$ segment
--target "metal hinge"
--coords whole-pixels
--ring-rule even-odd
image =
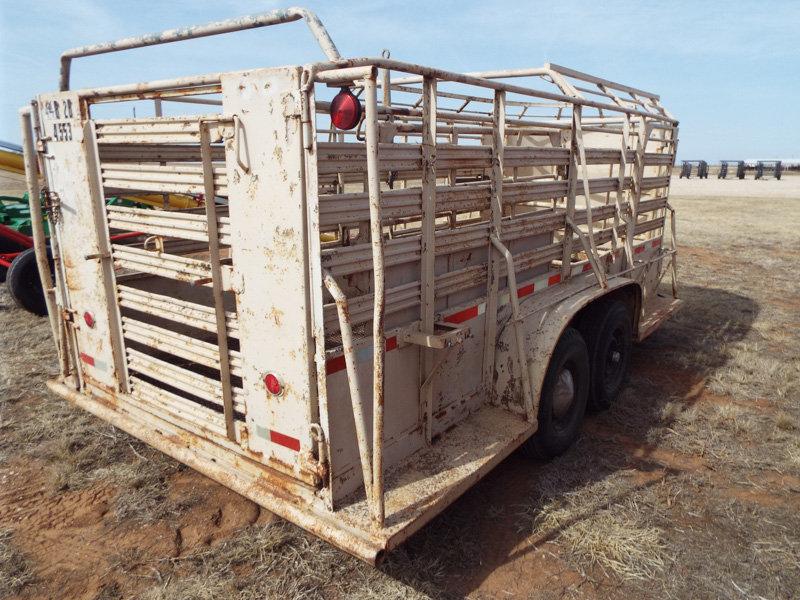
[[[63,308],[61,311],[61,317],[64,323],[69,326],[73,328],[77,328],[77,324],[75,318],[77,314],[77,310]]]
[[[302,99],[302,95],[300,90],[292,90],[291,92],[287,93],[283,96],[283,116],[289,118],[301,118],[303,113],[302,108],[303,104]]]

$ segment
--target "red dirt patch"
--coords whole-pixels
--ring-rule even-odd
[[[170,495],[176,498],[200,495],[204,500],[190,508],[173,523],[163,520],[143,525],[118,521],[114,514],[114,500],[117,490],[109,485],[95,485],[79,490],[54,493],[48,488],[46,466],[35,461],[16,461],[0,471],[0,527],[14,530],[14,543],[33,564],[36,583],[28,588],[22,598],[64,598],[93,600],[106,587],[115,586],[124,597],[133,597],[159,579],[152,562],[181,555],[228,538],[237,530],[256,521],[268,522],[273,516],[248,500],[193,471],[184,471],[172,477]]]

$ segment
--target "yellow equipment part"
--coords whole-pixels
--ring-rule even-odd
[[[24,174],[24,167],[22,154],[0,148],[0,170],[21,174]]]
[[[161,209],[164,205],[165,196],[169,207],[180,209],[197,208],[203,205],[202,201],[192,196],[179,194],[142,194],[144,195],[126,196],[124,199],[152,206]]]

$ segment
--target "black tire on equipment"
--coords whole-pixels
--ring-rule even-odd
[[[18,306],[36,315],[43,316],[47,314],[46,304],[37,266],[34,249],[30,248],[20,253],[12,262],[7,272],[6,284],[13,299]],[[50,262],[51,272],[53,267],[52,259],[48,248],[48,258]]]
[[[629,308],[624,302],[617,300],[609,303],[601,304],[592,316],[587,334],[587,339],[591,368],[591,380],[588,409],[591,413],[608,409],[619,394],[627,379],[632,351],[632,323]],[[613,357],[612,352],[618,355]]]
[[[575,328],[567,328],[561,336],[554,350],[543,382],[538,413],[538,431],[522,445],[522,451],[527,457],[548,459],[560,455],[570,447],[578,436],[585,412],[589,392],[590,374],[589,357],[587,347],[580,333]],[[554,413],[554,388],[564,370],[568,370],[574,385],[574,394],[573,399],[566,413],[559,418]]]

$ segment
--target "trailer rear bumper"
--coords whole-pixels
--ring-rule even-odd
[[[133,406],[126,405],[124,411],[118,407],[122,404],[102,399],[99,395],[79,392],[57,380],[48,380],[48,389],[72,403],[240,494],[272,512],[364,561],[376,564],[384,548],[379,539],[366,532],[351,528],[335,520],[335,516],[317,505],[313,490],[295,482],[281,481],[281,476],[272,470],[207,440],[190,433]]]
[[[657,296],[651,300],[649,309],[640,321],[638,331],[638,341],[642,341],[654,332],[682,306],[683,301],[677,298]]]
[[[335,512],[328,510],[312,488],[206,439],[202,438],[135,406],[124,402],[125,394],[112,396],[101,390],[85,393],[79,392],[58,380],[49,380],[47,386],[56,394],[280,516],[358,558],[374,565],[379,563],[385,552],[397,547],[446,508],[524,442],[535,431],[531,425],[518,416],[496,407],[486,406],[470,416],[457,427],[443,435],[435,444],[417,453],[386,475],[386,517],[384,527],[375,528],[363,493]]]

